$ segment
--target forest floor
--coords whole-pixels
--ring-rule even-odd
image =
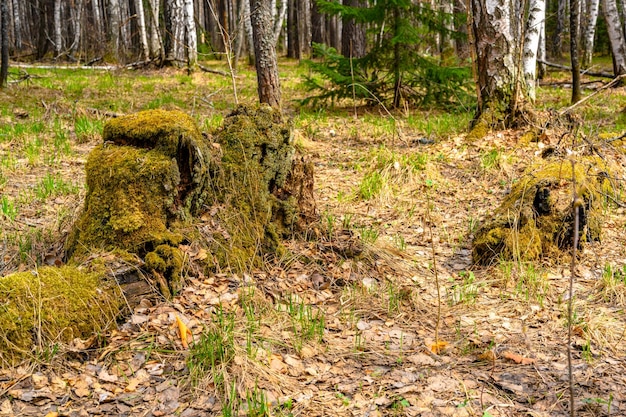
[[[207,415],[298,416],[569,416],[567,303],[571,260],[569,254],[532,263],[503,261],[486,268],[471,264],[471,237],[544,147],[558,144],[561,133],[547,131],[537,143],[523,140],[525,130],[492,132],[469,145],[465,140],[467,116],[455,115],[443,120],[439,113],[415,113],[410,117],[457,123],[457,127],[436,135],[410,124],[402,114],[392,118],[376,109],[360,109],[356,119],[350,109],[333,113],[322,111],[296,115],[296,141],[315,164],[315,191],[320,221],[315,239],[286,241],[289,255],[248,273],[188,274],[184,290],[170,301],[144,302],[103,341],[94,339],[44,347],[35,361],[0,370],[0,416],[203,416]],[[64,234],[82,204],[85,157],[100,139],[98,131],[106,117],[91,110],[126,112],[146,108],[139,93],[134,106],[118,109],[85,86],[80,92],[84,104],[34,80],[31,86],[18,86],[2,98],[11,106],[3,110],[1,124],[8,127],[42,120],[41,139],[50,147],[65,136],[72,151],[46,159],[46,151],[33,155],[37,142],[0,139],[3,167],[0,189],[7,208],[1,214],[3,246],[0,275],[33,268],[33,261],[60,256]],[[585,243],[576,264],[572,366],[577,416],[626,415],[626,256],[626,218],[622,204],[606,204],[602,242]],[[147,92],[145,101],[194,113],[203,129],[213,126],[229,111],[205,100],[215,96],[187,96],[175,86],[187,83],[197,89],[211,84],[209,75],[199,74]],[[217,344],[232,341],[227,359],[198,370],[198,359],[204,354],[193,346],[222,331]],[[599,121],[587,134],[606,156],[626,168],[623,152],[597,137],[604,127]],[[604,112],[617,118],[626,98],[624,87],[609,92],[615,105]],[[57,190],[42,198],[37,192],[44,177],[56,178]],[[183,347],[176,322],[180,318],[191,331],[190,348]],[[365,247],[362,253],[353,257],[338,249],[356,239]],[[95,124],[94,132],[85,134],[75,122],[80,116]],[[117,82],[132,85],[133,73]]]

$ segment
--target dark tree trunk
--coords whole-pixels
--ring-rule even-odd
[[[557,18],[556,25],[552,39],[552,54],[553,58],[562,58],[563,35],[565,28],[565,16],[566,0],[557,0]]]
[[[311,5],[311,27],[312,31],[311,36],[311,42],[320,44],[325,43],[324,30],[325,27],[324,16],[319,10],[316,1],[312,0]]]
[[[300,0],[289,0],[287,19],[287,57],[301,59],[300,36],[299,26],[300,8]]]
[[[467,19],[468,13],[465,1],[461,0],[454,0],[454,28],[456,31],[466,35],[468,34],[468,23]],[[470,50],[467,36],[456,38],[454,42],[457,55],[460,60],[467,60],[470,56]]]
[[[365,28],[363,24],[359,24],[352,18],[344,18],[342,28],[342,55],[346,57],[360,58],[366,55],[366,43]],[[364,2],[361,0],[344,0],[344,5],[354,7],[364,7]]]
[[[1,60],[0,65],[0,88],[4,88],[7,84],[8,72],[9,50],[8,33],[8,13],[7,0],[0,0],[0,34],[1,38],[0,55]]]
[[[581,98],[580,69],[580,64],[578,48],[579,33],[579,18],[580,4],[579,0],[571,0],[570,5],[570,48],[572,72],[572,103],[578,102]]]
[[[250,0],[251,17],[255,54],[255,62],[257,75],[259,102],[268,104],[273,107],[280,107],[281,95],[279,82],[276,52],[273,37],[271,10],[271,0]]]

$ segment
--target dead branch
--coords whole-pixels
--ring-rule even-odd
[[[568,113],[572,110],[590,99],[601,92],[615,85],[619,82],[626,77],[625,73],[614,78],[613,80],[597,90],[593,93],[587,96],[575,103],[558,113],[560,117]]]
[[[212,69],[207,67],[200,64],[198,64],[198,66],[202,71],[206,72],[220,75],[225,76],[229,76],[230,74],[224,71]]]
[[[606,78],[614,78],[614,74],[603,72],[598,72],[586,70],[581,70],[580,73],[584,75],[594,76]],[[548,66],[571,72],[572,71],[571,67],[566,66],[542,60],[537,60],[537,62],[544,64]]]

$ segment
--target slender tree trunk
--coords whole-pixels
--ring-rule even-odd
[[[325,27],[324,15],[319,11],[317,4],[315,0],[311,1],[311,26],[312,30],[311,37],[311,42],[320,44],[325,43],[325,35],[324,31]]]
[[[466,35],[468,34],[468,13],[466,3],[464,0],[454,0],[454,26],[456,31]],[[470,55],[469,45],[468,40],[464,37],[459,37],[454,40],[456,53],[460,60],[466,60]]]
[[[346,57],[360,58],[366,55],[366,41],[365,26],[356,22],[354,18],[344,18],[342,28],[342,55]],[[344,5],[355,7],[364,7],[364,2],[360,0],[344,0]]]
[[[73,34],[72,43],[69,48],[69,55],[71,58],[75,58],[76,53],[80,45],[81,33],[82,29],[81,28],[83,9],[83,0],[74,0],[74,7],[70,6],[70,23],[72,27]]]
[[[110,38],[112,51],[119,62],[120,59],[120,35],[121,17],[120,13],[119,0],[109,0],[109,24]]]
[[[594,40],[598,15],[599,13],[599,0],[589,0],[585,3],[587,4],[584,22],[586,22],[582,39],[582,59],[581,66],[586,69],[590,67],[592,62],[594,46]]]
[[[556,25],[552,39],[552,56],[555,58],[562,58],[563,40],[563,36],[565,28],[565,12],[567,0],[557,0],[557,18]]]
[[[626,73],[626,42],[624,38],[624,33],[621,24],[619,14],[617,7],[616,0],[603,0],[603,10],[612,51],[614,67],[614,73],[616,76]]]
[[[539,45],[537,55],[538,61],[538,74],[537,79],[543,79],[546,73],[546,66],[545,62],[547,61],[546,44],[545,19],[540,22],[540,32]]]
[[[299,0],[289,0],[289,5],[287,19],[287,38],[288,42],[287,51],[287,57],[291,58],[300,59],[301,57],[301,52],[298,27],[299,15]]]
[[[185,59],[184,43],[185,39],[185,29],[183,5],[182,0],[167,0],[165,3],[165,28],[166,32],[165,43],[165,54],[166,60],[172,63],[183,62]]]
[[[272,30],[270,0],[250,0],[251,20],[253,31],[255,58],[258,86],[258,93],[260,102],[268,104],[273,107],[280,107],[281,99],[276,53]]]
[[[280,6],[280,10],[276,13],[274,13],[273,30],[273,36],[275,48],[278,46],[279,39],[285,18],[287,10],[287,6],[288,4],[287,0],[281,0]]]
[[[54,3],[54,50],[55,58],[61,54],[63,50],[63,42],[61,24],[61,0],[55,0]]]
[[[4,88],[7,86],[9,61],[9,50],[8,27],[9,25],[7,0],[0,0],[0,34],[1,38],[0,51],[0,88]]]
[[[137,19],[136,18],[138,32],[140,43],[142,59],[146,61],[150,59],[150,51],[148,43],[148,38],[147,34],[146,25],[145,14],[142,0],[135,0],[135,8]]]
[[[401,94],[402,80],[400,66],[400,42],[395,42],[393,49],[394,58],[393,63],[394,86],[394,90],[393,107],[397,108],[400,107],[402,94]],[[394,37],[398,37],[399,33],[399,25],[400,13],[398,7],[394,7],[392,11],[393,15],[394,23]]]
[[[578,47],[579,43],[579,24],[580,0],[570,0],[570,49],[572,73],[572,103],[578,102],[581,98],[580,69],[580,64]]]
[[[530,0],[525,35],[523,57],[523,72],[526,83],[527,91],[530,100],[534,103],[536,96],[536,75],[537,59],[541,34],[541,27],[545,17],[545,0]]]
[[[187,60],[189,67],[194,67],[197,63],[197,35],[194,14],[193,0],[184,0],[184,21],[186,37]]]
[[[149,46],[150,50],[150,57],[159,61],[159,65],[163,64],[165,54],[163,42],[159,28],[159,22],[160,4],[159,0],[149,0],[148,4],[149,8],[150,34]]]
[[[91,0],[92,8],[92,12],[94,25],[93,29],[95,33],[94,41],[99,44],[103,38],[104,26],[102,17],[101,6],[100,0]]]
[[[21,22],[20,1],[18,0],[12,0],[14,35],[14,43],[16,50],[21,50],[22,46],[22,26]]]

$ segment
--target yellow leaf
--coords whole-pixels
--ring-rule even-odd
[[[187,336],[193,336],[193,334],[192,333],[178,315],[176,315],[176,320],[178,327],[180,337],[183,348],[187,349],[188,347]]]
[[[46,414],[45,417],[58,417],[59,415],[59,413],[57,412],[50,412]]]
[[[431,351],[436,354],[443,352],[449,343],[440,340],[431,345]]]

